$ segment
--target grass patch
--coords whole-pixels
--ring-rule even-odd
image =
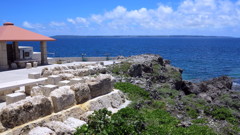
[[[168,97],[172,98],[176,98],[179,94],[179,91],[173,89],[165,88],[161,88],[157,89],[157,90],[159,94],[162,98],[170,98]]]
[[[181,122],[175,117],[171,116],[171,114],[165,110],[165,104],[163,101],[155,100],[150,99],[148,92],[141,88],[137,86],[133,85],[129,83],[116,83],[115,88],[119,89],[128,95],[131,100],[135,103],[139,103],[143,104],[141,108],[136,109],[132,106],[122,109],[118,113],[112,114],[105,109],[99,110],[100,111],[95,111],[93,115],[89,117],[88,125],[85,125],[77,129],[76,135],[84,134],[89,135],[95,134],[104,135],[135,135],[139,134],[144,135],[177,135],[215,135],[212,129],[206,126],[200,125],[192,125],[189,127],[180,127],[177,125]],[[166,92],[168,90],[162,90]],[[174,99],[168,98],[172,100]]]
[[[197,124],[204,124],[208,123],[206,119],[204,118],[200,118],[198,119],[192,120],[192,123]]]
[[[142,99],[145,100],[150,100],[150,96],[148,92],[141,88],[137,86],[130,83],[117,83],[113,86],[117,89],[119,89],[125,93],[127,93],[128,96],[130,100],[134,101],[138,101]]]
[[[199,114],[195,108],[187,107],[186,106],[186,111],[189,117],[190,116],[192,118],[196,118],[200,115]]]
[[[208,107],[205,107],[204,112],[208,115],[210,115],[216,119],[221,120],[226,120],[234,125],[235,125],[239,124],[239,120],[232,114],[232,110],[228,108],[224,107],[212,106]]]
[[[118,75],[122,74],[126,76],[128,76],[128,73],[127,75],[129,68],[130,70],[131,63],[127,62],[124,62],[119,64],[113,65],[112,69],[111,67],[111,72]]]

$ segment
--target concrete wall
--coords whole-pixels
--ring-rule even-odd
[[[54,58],[48,58],[49,65],[50,64],[55,64],[59,62],[68,63],[68,62],[72,62],[87,61],[103,61],[112,60],[116,60],[117,57],[108,57],[108,60],[107,57],[84,57],[84,59],[81,58],[83,57],[56,57]]]

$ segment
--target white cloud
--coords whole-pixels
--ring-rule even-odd
[[[226,0],[184,0],[174,11],[172,7],[163,4],[159,4],[158,9],[150,9],[142,8],[135,10],[128,10],[122,6],[118,6],[114,9],[103,14],[92,15],[89,20],[92,20],[92,23],[96,22],[102,26],[107,26],[111,28],[122,30],[130,29],[137,26],[137,28],[157,30],[168,29],[206,29],[204,30],[213,29],[218,29],[230,27],[240,27],[240,9],[239,5],[240,1],[234,2]]]
[[[38,23],[36,23],[34,24],[27,21],[24,21],[22,25],[24,25],[22,26],[30,29],[39,29],[37,30],[41,29],[45,29],[45,28],[42,24]]]
[[[79,24],[87,26],[89,23],[87,20],[87,19],[80,17],[76,17],[75,19],[69,18],[68,17],[67,21],[73,24]]]
[[[23,27],[29,28],[33,29],[31,28],[34,28],[32,24],[31,25],[28,21],[24,21],[23,23]]]
[[[94,34],[98,33],[103,34],[111,33],[110,34],[157,34],[198,34],[200,32],[204,34],[208,34],[208,32],[212,32],[212,34],[220,34],[217,32],[222,32],[222,34],[232,35],[234,32],[236,35],[236,28],[240,28],[240,0],[236,1],[224,0],[184,0],[175,7],[170,6],[162,3],[158,4],[158,7],[154,9],[151,9],[143,7],[142,8],[130,10],[123,6],[119,6],[109,11],[107,11],[101,14],[94,14],[84,18],[84,17],[67,18],[66,23],[62,22],[53,22],[55,21],[49,23],[50,26],[63,26],[70,27],[70,29],[75,30],[79,32],[79,34],[87,32]],[[34,28],[42,26],[38,24],[33,24],[26,21],[23,24],[23,26],[29,28]],[[73,24],[75,25],[69,25],[69,23]]]

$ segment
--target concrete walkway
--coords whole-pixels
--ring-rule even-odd
[[[82,64],[86,64],[97,63],[95,62],[72,62],[74,63],[58,64],[48,65],[44,66],[40,66],[35,68],[27,69],[21,69],[5,71],[0,72],[0,86],[1,84],[1,83],[5,83],[17,81],[21,80],[28,79],[28,74],[31,73],[41,73],[42,69],[46,67],[50,67],[61,66],[66,65],[66,66]],[[113,61],[104,61],[104,65],[108,65],[113,64]]]

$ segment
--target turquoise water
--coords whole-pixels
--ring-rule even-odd
[[[190,80],[194,81],[205,80],[215,77],[226,75],[230,76],[234,78],[236,82],[240,82],[240,39],[238,38],[195,37],[80,37],[82,38],[72,37],[64,38],[58,37],[56,42],[48,42],[48,51],[55,53],[55,57],[80,57],[83,52],[88,56],[103,56],[108,53],[111,56],[128,56],[141,54],[148,53],[154,54],[158,54],[167,59],[171,60],[172,64],[183,69],[183,78],[186,80]],[[39,51],[39,43],[33,43],[35,51]],[[24,45],[28,45],[33,44],[28,42],[26,44],[24,41]]]

